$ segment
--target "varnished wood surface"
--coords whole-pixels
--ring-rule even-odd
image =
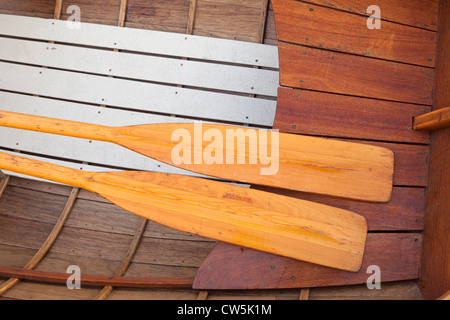
[[[278,39],[282,41],[331,50],[405,63],[434,67],[436,44],[435,32],[389,22],[383,19],[382,27],[376,31],[368,28],[366,23],[367,17],[338,10],[329,7],[319,6],[299,1],[283,0],[273,1],[274,11],[279,14],[275,16]],[[383,18],[385,6],[379,9]]]
[[[369,266],[375,265],[379,267],[382,280],[384,282],[413,279],[417,279],[419,274],[422,238],[421,234],[386,234],[370,233],[368,238],[364,260],[361,270],[357,273],[342,272],[336,269],[324,268],[311,264],[307,264],[266,254],[244,248],[223,243],[219,243],[201,265],[194,281],[193,287],[199,289],[259,289],[315,287],[340,285],[365,284],[372,271],[368,275]],[[254,277],[255,273],[262,276]]]
[[[446,128],[450,126],[450,107],[446,107],[444,108],[438,109],[426,114],[420,116],[414,117],[413,122],[413,129],[416,130],[432,131],[437,130],[442,128]]]
[[[450,289],[450,239],[449,235],[450,221],[450,176],[450,127],[431,132],[430,153],[429,182],[427,192],[426,217],[425,224],[421,279],[420,283],[423,294],[427,299],[436,299]],[[449,93],[450,81],[450,1],[444,0],[441,2],[441,11],[439,29],[439,48],[437,56],[436,82],[434,93],[434,111],[450,106],[450,97]]]
[[[429,68],[370,58],[338,52],[280,42],[278,46],[280,58],[280,82],[283,86],[357,96],[427,105],[431,105],[434,70]]]
[[[119,243],[130,241],[137,219],[119,209],[107,204],[95,195],[82,191],[74,209],[74,214],[68,223],[72,227],[62,231],[64,235],[38,267],[42,270],[64,272],[68,265],[76,260],[89,274],[112,275],[126,251]],[[127,275],[178,276],[194,276],[197,269],[214,244],[207,239],[198,239],[151,223],[146,230],[139,257],[131,263]],[[134,10],[134,17],[127,13],[126,25],[134,27],[185,31],[188,10],[185,1],[149,2],[129,0],[128,11]],[[423,193],[427,180],[428,145],[424,144],[400,145],[396,147],[395,155],[403,165],[396,164],[394,196],[397,188],[401,186],[409,199],[413,199],[413,190]],[[382,284],[382,290],[368,290],[366,285],[316,288],[310,290],[309,299],[422,299],[416,281]],[[382,18],[393,22],[437,31],[437,1],[387,1],[387,6],[383,0],[378,2],[382,9]],[[15,195],[7,207],[10,211],[22,214],[25,219],[23,226],[28,222],[28,214],[37,219],[48,216],[52,211],[56,216],[59,209],[39,210],[46,202],[42,201],[47,193],[66,197],[68,193],[58,186],[38,183],[39,194],[34,197],[15,192],[32,189],[36,182],[13,178],[9,184],[6,194]],[[247,33],[241,24],[239,32],[229,33],[214,26],[230,26],[236,20],[246,16],[249,25],[254,23],[259,12],[252,13],[243,9],[247,4],[228,2],[220,5],[237,7],[243,10],[226,9],[221,12],[233,12],[235,15],[220,15],[219,19],[210,18],[206,9],[202,11],[203,18],[195,22],[194,33],[213,34],[221,37],[256,40],[256,29]],[[7,293],[9,297],[24,299],[46,298],[91,299],[98,293],[98,289],[69,290],[64,286],[54,286],[25,281]],[[178,298],[196,299],[198,292],[190,290],[182,290],[114,289],[109,299],[138,299]],[[299,299],[299,289],[284,290],[242,291],[212,291],[207,295],[208,299],[236,298],[241,299]],[[44,10],[36,9],[43,1],[5,1],[1,1],[3,13],[51,17],[54,9],[52,0]],[[360,15],[371,4],[364,0],[311,0],[306,2]],[[22,238],[23,244],[11,247],[0,256],[8,266],[23,266],[34,253],[34,249],[27,249],[27,241]],[[106,10],[93,3],[83,2],[82,9],[89,15],[83,16],[90,21],[99,21],[113,25],[117,23],[118,11]],[[273,11],[269,9],[264,43],[277,43],[273,19]],[[124,232],[128,235],[117,241],[106,241],[101,238],[112,239],[107,236],[110,232],[114,234]],[[398,210],[411,210],[414,206],[409,206],[410,200],[399,201]],[[104,223],[113,211],[117,219]],[[119,1],[113,0],[111,8],[119,8]],[[63,13],[71,3],[63,0]],[[174,7],[174,15],[168,15],[168,6]],[[93,210],[98,213],[99,217],[85,214]],[[82,240],[84,235],[90,240],[98,238],[94,243]],[[197,253],[194,259],[189,259],[189,253]],[[102,251],[97,251],[96,245],[103,245]],[[82,231],[89,226],[94,232]],[[14,210],[16,202],[22,210]],[[42,244],[38,241],[34,244],[36,249]],[[334,126],[330,125],[328,131],[333,132]],[[424,213],[418,210],[417,217]],[[324,126],[325,135],[330,136]],[[114,252],[120,249],[112,256],[108,251]],[[115,257],[105,261],[104,257]],[[429,109],[430,102],[424,106]]]
[[[378,202],[388,202],[391,196],[394,167],[394,153],[388,148],[335,140],[267,131],[223,125],[174,123],[166,124],[157,124],[123,127],[108,127],[44,117],[33,116],[5,111],[0,111],[0,125],[8,127],[116,143],[131,150],[171,165],[197,173],[228,180],[336,196],[347,198]],[[208,132],[215,132],[210,139],[205,138]],[[183,159],[175,161],[174,154]],[[214,145],[209,141],[214,137]],[[174,134],[181,131],[180,136]],[[248,146],[246,140],[248,134]]]

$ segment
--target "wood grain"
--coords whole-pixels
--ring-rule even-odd
[[[383,20],[381,28],[373,30],[367,27],[367,17],[298,1],[286,0],[277,0],[273,2],[278,39],[282,41],[370,57],[430,67],[434,67],[434,63],[436,47],[436,32],[411,27],[393,23]]]
[[[425,199],[425,193],[424,188],[394,187],[391,200],[387,203],[380,203],[376,204],[362,201],[356,201],[326,196],[316,195],[309,193],[291,191],[258,186],[252,186],[252,188],[284,195],[292,197],[324,204],[348,210],[363,215],[367,220],[369,231],[398,231],[411,230],[420,231],[424,229]]]
[[[425,227],[424,234],[424,243],[420,284],[423,295],[428,299],[436,299],[450,289],[450,239],[449,235],[450,221],[449,211],[450,207],[450,176],[449,172],[450,156],[450,128],[445,128],[431,133],[430,150],[429,182],[426,194],[427,198]],[[450,97],[449,93],[450,82],[450,1],[445,0],[441,2],[441,11],[439,29],[439,48],[437,62],[434,102],[434,110],[448,107],[450,103]]]
[[[359,56],[307,47],[280,42],[278,46],[280,59],[280,81],[282,86],[298,88],[372,98],[418,104],[431,105],[432,101],[432,93],[434,70],[428,68],[375,59]]]
[[[22,157],[1,154],[1,167],[12,171],[71,185],[89,190],[98,194],[120,207],[137,215],[179,230],[221,241],[228,242],[311,262],[353,271],[359,270],[363,254],[367,228],[365,218],[347,211],[331,207],[270,194],[258,191],[203,179],[146,172],[127,172],[91,173],[72,169]]]
[[[422,237],[420,233],[414,234],[408,233],[404,234],[398,233],[369,233],[363,265],[359,273],[350,273],[328,268],[324,268],[314,265],[282,258],[277,256],[219,242],[200,267],[194,281],[193,288],[198,289],[261,289],[314,287],[346,285],[365,283],[373,272],[367,273],[367,268],[371,265],[376,265],[380,267],[382,281],[385,282],[418,278],[421,253]]]
[[[424,144],[429,142],[429,133],[414,131],[411,127],[411,118],[430,111],[430,107],[386,101],[312,91],[284,88],[280,87],[278,91],[277,109],[274,126],[282,132],[350,138],[396,142],[403,142]]]
[[[0,125],[8,127],[109,142],[117,144],[156,160],[187,170],[204,175],[235,181],[265,185],[296,190],[378,202],[388,201],[391,195],[394,163],[394,155],[389,149],[362,144],[275,132],[222,125],[204,124],[156,124],[122,127],[110,127],[1,111],[0,116]],[[213,136],[205,138],[209,132]]]
[[[406,1],[398,0],[377,0],[376,4],[381,10],[381,17],[383,21],[391,21],[406,25],[437,31],[438,23],[439,0],[410,0]],[[367,12],[367,8],[375,3],[371,0],[306,0],[303,2],[306,2],[337,9],[344,11],[366,16],[370,16],[372,14]]]

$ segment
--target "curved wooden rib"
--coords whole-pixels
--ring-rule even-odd
[[[193,278],[146,278],[142,277],[138,278],[130,277],[118,277],[82,275],[80,280],[81,286],[107,286],[118,287],[141,288],[191,288],[193,282]],[[23,268],[18,268],[0,267],[0,276],[5,277],[11,277],[26,280],[57,284],[66,284],[70,274],[31,270]]]
[[[0,180],[0,197],[1,197],[6,189],[7,185],[9,181],[9,177],[8,175],[4,175],[4,178]],[[1,174],[1,170],[0,172]]]
[[[55,241],[60,233],[74,205],[77,198],[79,192],[79,188],[73,188],[69,196],[65,206],[53,229],[41,247],[31,260],[27,263],[23,269],[28,270],[34,269],[37,265],[44,257],[52,246]],[[20,278],[14,278],[14,277],[4,282],[0,287],[0,295],[4,294],[7,291],[17,284],[20,280]]]
[[[142,218],[131,243],[126,254],[125,258],[122,262],[120,267],[114,275],[114,278],[119,278],[123,276],[126,272],[138,248],[142,238],[148,222],[148,219]],[[92,300],[103,300],[107,298],[111,293],[113,289],[113,285],[108,285],[103,288]]]

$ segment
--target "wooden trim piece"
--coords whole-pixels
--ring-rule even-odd
[[[119,13],[118,24],[119,27],[123,27],[125,26],[125,22],[126,18],[127,8],[128,0],[121,0],[120,5]]]
[[[303,288],[305,289],[300,289],[299,298],[299,300],[309,300],[310,292],[311,289],[307,288]]]
[[[413,130],[421,130],[432,131],[448,127],[450,126],[450,107],[445,107],[447,108],[442,108],[413,118]]]
[[[77,198],[79,192],[79,188],[73,188],[69,196],[65,206],[60,215],[51,232],[48,236],[46,240],[37,252],[29,262],[25,265],[23,269],[27,270],[31,270],[35,268],[48,252],[59,235],[74,205]],[[7,281],[0,285],[0,295],[4,294],[4,293],[10,289],[19,282],[20,278],[13,277]]]
[[[138,248],[146,228],[148,220],[144,218],[141,218],[137,229],[131,243],[130,244],[124,259],[121,264],[117,271],[114,273],[114,277],[120,277],[124,276]],[[107,298],[113,290],[113,286],[105,286],[92,300],[103,300]]]
[[[186,34],[192,35],[193,33],[195,22],[196,11],[197,5],[197,0],[190,0],[189,3],[189,7],[188,20],[186,30]]]
[[[0,199],[6,189],[7,186],[10,178],[10,176],[2,173],[0,173],[0,176],[3,175],[3,177],[0,181]]]
[[[62,4],[63,0],[56,0],[55,3],[54,15],[54,19],[59,20],[61,18],[62,10]]]
[[[81,286],[109,286],[118,287],[141,288],[191,288],[193,280],[192,278],[145,278],[121,277],[99,276],[82,275],[80,280]],[[0,276],[5,277],[12,277],[24,280],[36,281],[48,283],[61,284],[66,284],[70,274],[31,270],[22,268],[0,267]]]

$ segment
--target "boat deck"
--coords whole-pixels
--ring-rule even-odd
[[[359,24],[365,24],[368,16],[364,13],[367,8],[364,1],[280,1],[279,13],[290,17],[279,21],[274,18],[272,6],[263,0],[198,0],[194,11],[187,0],[160,1],[129,0],[124,8],[119,0],[87,1],[81,0],[76,3],[82,8],[82,21],[96,23],[140,28],[183,33],[279,45],[281,75],[277,111],[274,128],[286,132],[350,140],[391,148],[395,154],[394,188],[391,202],[375,204],[265,188],[261,189],[342,207],[366,216],[372,238],[394,238],[393,245],[401,243],[405,256],[402,274],[391,275],[406,280],[382,283],[382,290],[367,290],[366,284],[328,287],[307,286],[299,282],[297,288],[269,290],[195,290],[188,288],[115,288],[105,293],[103,286],[91,286],[78,290],[67,290],[66,285],[24,279],[2,294],[0,298],[29,299],[258,299],[423,299],[418,287],[425,209],[425,189],[427,185],[430,137],[427,132],[412,131],[412,117],[429,112],[433,103],[433,88],[437,50],[438,4],[437,0],[395,1],[379,0],[378,4],[381,8],[381,28],[362,34],[356,31]],[[67,206],[70,212],[57,239],[34,270],[65,273],[69,265],[79,265],[84,274],[102,277],[112,276],[125,267],[125,277],[159,277],[193,279],[202,263],[215,246],[214,241],[176,231],[151,222],[143,225],[139,218],[84,190],[74,195],[71,187],[12,177],[7,182],[0,200],[0,266],[11,268],[26,266],[43,244]],[[72,2],[62,1],[62,15],[54,1],[14,1],[0,0],[0,14],[7,14],[68,19],[67,8]],[[0,277],[0,287],[9,279]],[[131,264],[125,263],[131,253]]]

